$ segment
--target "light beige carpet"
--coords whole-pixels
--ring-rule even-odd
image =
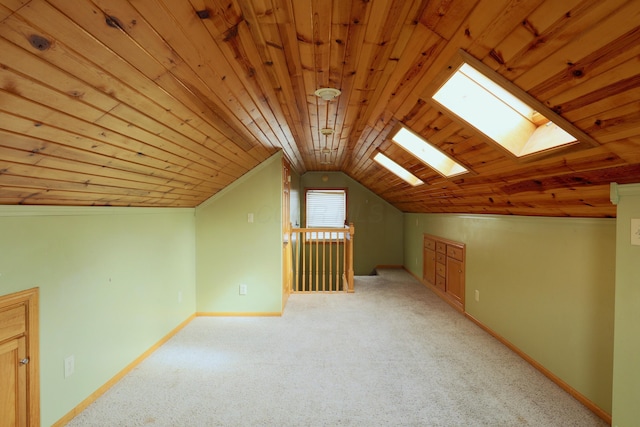
[[[70,426],[523,426],[606,426],[604,422],[516,355],[454,310],[402,270],[381,270],[379,276],[357,277],[355,294],[313,295],[292,295],[282,318],[197,318],[71,422]]]

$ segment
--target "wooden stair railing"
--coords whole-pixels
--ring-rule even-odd
[[[323,292],[354,292],[353,247],[355,231],[353,224],[348,227],[342,228],[292,228],[289,238],[292,253],[291,284],[291,292],[296,293]]]

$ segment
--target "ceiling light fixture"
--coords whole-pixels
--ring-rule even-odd
[[[326,148],[321,151],[322,160],[320,162],[321,165],[325,165],[332,164],[331,158],[331,150],[327,148]]]
[[[327,136],[332,135],[335,131],[333,129],[329,128],[322,128],[321,130],[320,128],[320,133],[323,135]]]
[[[330,101],[337,97],[341,94],[341,91],[337,89],[333,88],[320,88],[314,92],[315,95],[320,98],[326,101]]]

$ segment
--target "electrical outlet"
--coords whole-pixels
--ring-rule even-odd
[[[475,290],[475,301],[478,302],[479,302],[480,296],[479,290]]]
[[[70,355],[64,359],[64,377],[67,378],[72,375],[73,375],[75,368],[75,360],[74,355]]]
[[[640,219],[631,219],[631,245],[640,245]]]
[[[247,285],[245,284],[241,284],[239,287],[239,294],[242,295],[246,295],[247,293]]]
[[[254,215],[253,213],[249,213],[247,217],[248,224],[249,223],[253,223],[254,221]]]
[[[181,303],[182,301],[182,293],[180,290],[178,293],[178,303]]]

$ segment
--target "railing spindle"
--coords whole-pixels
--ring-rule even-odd
[[[295,254],[294,260],[295,278],[295,291],[298,292],[299,290],[300,264],[299,263],[300,259],[299,250],[300,246],[299,239],[299,232],[295,232],[296,239],[295,240],[294,254]]]
[[[333,239],[333,234],[329,234],[329,292],[333,292],[333,248],[334,244]]]
[[[308,276],[306,268],[307,254],[306,256],[307,242],[307,234],[303,232],[302,258],[303,262],[302,279],[302,292],[306,291],[307,283],[307,278]]]
[[[326,268],[326,258],[325,260],[326,252],[326,234],[324,231],[322,234],[322,257],[321,255],[322,261],[322,291],[325,292],[326,290],[325,288],[326,284],[325,280]]]

